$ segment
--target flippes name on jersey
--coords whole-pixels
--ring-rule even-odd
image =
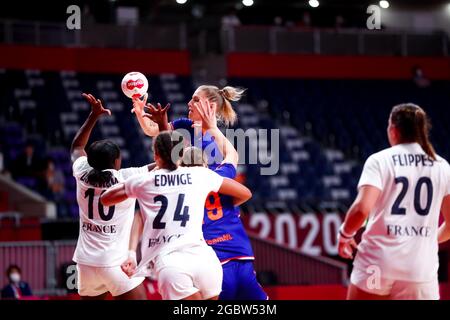
[[[400,167],[409,166],[414,166],[416,167],[421,166],[425,167],[426,166],[432,167],[434,163],[434,161],[426,155],[424,154],[395,154],[391,156],[394,164],[394,166],[402,166]]]

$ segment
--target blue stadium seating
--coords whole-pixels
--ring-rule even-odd
[[[259,175],[263,164],[248,164],[241,167],[247,178],[246,183],[254,193],[253,202],[279,201],[312,204],[330,200],[348,205],[355,194],[355,188],[365,159],[371,154],[387,147],[386,129],[389,112],[393,105],[404,102],[413,102],[422,106],[431,116],[433,127],[431,138],[439,154],[446,158],[450,156],[450,143],[445,134],[450,111],[449,104],[449,82],[435,80],[429,88],[419,88],[411,81],[266,79],[228,78],[228,84],[248,88],[245,99],[236,105],[239,118],[238,128],[280,129],[280,171],[274,176]],[[66,176],[66,198],[72,216],[76,217],[78,211],[75,198],[75,183],[71,175],[69,148],[72,138],[89,112],[89,107],[81,96],[81,92],[89,92],[102,99],[113,112],[113,118],[103,120],[93,133],[92,140],[111,138],[118,142],[123,151],[123,166],[143,165],[151,161],[151,140],[143,135],[130,111],[131,103],[120,91],[121,75],[66,72],[41,72],[37,70],[1,70],[0,75],[0,94],[1,112],[0,145],[5,156],[7,166],[16,158],[26,141],[32,139],[37,147],[37,152],[51,157]],[[171,102],[170,119],[186,115],[186,104],[194,89],[191,78],[167,74],[149,77],[152,102]],[[36,188],[36,182],[23,177],[20,182],[32,188]],[[258,140],[257,146],[262,149],[263,145]],[[269,149],[275,147],[268,141]]]

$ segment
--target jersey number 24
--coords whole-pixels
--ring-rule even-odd
[[[173,221],[180,221],[182,228],[186,226],[187,221],[189,221],[189,206],[183,206],[184,202],[185,194],[179,194],[177,203],[176,208],[174,214]],[[159,195],[154,198],[154,202],[161,202],[161,206],[153,222],[153,229],[164,229],[166,225],[166,222],[162,222],[162,219],[167,210],[168,206],[168,198],[162,195]]]

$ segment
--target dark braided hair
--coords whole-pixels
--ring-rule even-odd
[[[170,132],[168,131],[164,131],[159,133],[154,142],[154,150],[156,154],[160,157],[164,164],[164,169],[167,169],[171,171],[176,170],[178,166],[178,162],[183,155],[183,136],[179,133],[175,131]]]
[[[88,148],[87,151],[87,159],[89,164],[93,169],[89,173],[87,177],[89,184],[94,185],[104,185],[111,181],[113,177],[112,173],[108,171],[102,171],[108,169],[114,169],[115,165],[115,161],[120,157],[120,149],[117,144],[109,140],[102,140],[93,142]]]
[[[416,105],[411,103],[407,103],[394,106],[390,114],[391,123],[397,128],[400,133],[401,139],[401,143],[408,143],[415,142],[419,143],[424,151],[431,159],[436,160],[436,153],[429,139],[429,132],[431,128],[431,124],[427,115],[423,109]]]

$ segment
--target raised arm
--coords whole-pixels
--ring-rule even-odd
[[[119,183],[110,188],[101,195],[100,200],[101,204],[104,206],[111,206],[124,201],[128,199],[128,195],[126,194],[125,187],[124,183]]]
[[[83,93],[82,95],[89,103],[91,107],[91,112],[86,120],[80,129],[79,129],[74,138],[71,147],[71,158],[72,162],[73,162],[80,157],[86,155],[85,148],[87,144],[92,131],[98,119],[104,114],[111,115],[111,111],[104,108],[100,99],[96,99],[92,94]]]
[[[238,162],[239,158],[238,153],[232,144],[219,129],[217,125],[217,121],[215,108],[209,104],[209,101],[205,99],[200,99],[200,101],[194,105],[200,115],[202,119],[202,129],[210,133],[214,140],[224,159],[223,159],[222,163],[231,163],[236,169]]]
[[[438,235],[438,239],[439,243],[441,243],[449,240],[450,238],[450,195],[447,195],[443,200],[441,207],[441,212],[444,218],[444,222],[443,223],[439,228]]]
[[[252,193],[248,188],[234,180],[228,178],[224,178],[221,186],[217,193],[228,195],[234,198],[233,202],[235,206],[239,206],[247,201],[252,197]]]
[[[356,247],[356,243],[354,237],[357,232],[363,225],[376,203],[381,192],[381,190],[371,185],[365,185],[360,188],[356,199],[346,214],[345,220],[340,229],[338,237],[339,243],[339,254],[341,257],[349,259],[353,257],[353,251]]]
[[[150,113],[144,113],[144,117],[149,119],[158,125],[158,133],[163,131],[172,130],[171,126],[169,124],[167,112],[170,107],[170,104],[168,104],[163,108],[159,102],[156,107],[150,103],[146,105],[149,112]]]
[[[170,104],[168,104],[163,108],[159,102],[156,107],[149,103],[147,104],[148,95],[146,94],[143,100],[137,98],[133,100],[133,107],[132,111],[136,114],[137,119],[142,129],[145,134],[151,137],[158,135],[158,133],[163,131],[170,130],[170,126],[168,122],[167,111],[170,107]],[[149,113],[144,112],[144,108],[148,108]]]

